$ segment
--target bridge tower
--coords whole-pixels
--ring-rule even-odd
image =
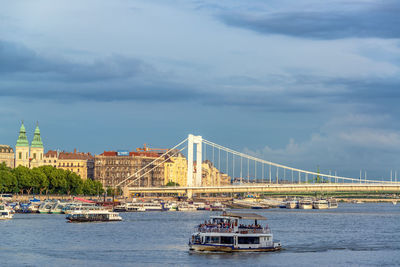
[[[201,186],[202,172],[202,136],[195,136],[191,134],[189,134],[188,139],[188,158],[187,179],[187,185],[188,187],[197,186]],[[194,145],[196,145],[196,176],[194,180],[193,178],[193,167]]]

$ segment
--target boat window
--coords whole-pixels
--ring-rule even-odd
[[[259,241],[259,237],[238,237],[238,244],[257,244],[261,243]]]
[[[219,236],[211,236],[210,239],[210,243],[220,243],[220,241],[219,238],[220,240]]]
[[[221,236],[221,244],[233,244],[233,237],[225,236]]]

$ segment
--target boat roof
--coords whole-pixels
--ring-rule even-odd
[[[246,220],[267,220],[267,218],[263,216],[253,213],[235,213],[225,212],[220,216],[225,217],[233,217]]]

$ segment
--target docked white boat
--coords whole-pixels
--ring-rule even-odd
[[[251,213],[228,213],[224,212],[221,216],[212,216],[210,221],[199,225],[189,241],[189,246],[190,250],[203,251],[239,252],[241,251],[256,252],[278,251],[282,248],[280,242],[274,242],[272,233],[268,226],[263,227],[257,223],[261,220],[266,220],[266,218],[257,214]],[[242,222],[248,220],[254,220],[254,224],[243,224]]]
[[[328,208],[331,209],[338,208],[338,203],[336,199],[328,199]]]
[[[210,205],[210,211],[224,211],[226,210],[226,206],[223,204],[219,202],[216,202]]]
[[[316,209],[328,209],[329,205],[328,201],[324,199],[319,199],[321,200],[317,200],[313,202],[313,208]]]
[[[195,205],[184,202],[185,203],[179,203],[177,209],[179,211],[197,211],[197,207]]]
[[[49,213],[51,209],[54,204],[54,202],[50,201],[46,201],[42,203],[41,204],[38,209],[38,212],[41,213]]]
[[[89,210],[85,211],[75,212],[72,213],[67,215],[66,218],[69,222],[101,222],[118,221],[122,221],[122,219],[117,212],[111,212],[107,210],[103,209],[100,209],[96,210]]]
[[[305,198],[307,199],[303,199],[299,201],[299,209],[313,209],[313,201],[311,199]]]
[[[13,213],[11,208],[7,207],[4,203],[0,203],[0,220],[5,220],[12,219],[13,217]]]
[[[127,203],[115,206],[113,210],[117,212],[142,212],[146,211],[146,209],[143,204],[144,203],[131,202],[133,203]]]
[[[61,214],[63,209],[66,204],[67,203],[61,203],[60,201],[56,201],[58,202],[55,202],[51,208],[50,207],[49,213],[54,214]]]
[[[297,200],[290,200],[286,202],[286,208],[289,209],[297,209],[299,206],[299,204]]]
[[[66,214],[79,213],[80,213],[91,210],[97,210],[102,208],[93,203],[71,203],[67,205],[62,209],[62,213]]]

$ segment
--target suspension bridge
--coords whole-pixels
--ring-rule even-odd
[[[357,178],[339,176],[336,171],[326,173],[304,170],[276,163],[245,154],[204,139],[200,136],[189,135],[189,136],[151,162],[116,185],[122,188],[125,196],[131,196],[136,193],[174,193],[183,194],[190,197],[204,193],[263,193],[318,192],[376,192],[400,192],[400,183],[397,179],[397,172],[391,173],[390,181],[374,179],[367,179],[366,171]],[[184,150],[187,152],[187,184],[179,186],[149,187],[133,187],[132,184],[139,179]],[[221,174],[210,184],[204,185],[202,167],[204,161],[211,162],[212,167],[230,178],[230,183],[221,183]]]

